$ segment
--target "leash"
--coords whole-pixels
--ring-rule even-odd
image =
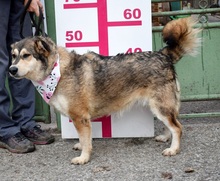
[[[35,30],[35,34],[34,32],[33,36],[40,36],[40,35],[45,37],[48,36],[45,32],[44,23],[44,18],[43,13],[41,8],[39,6],[39,10],[40,14],[39,17],[36,17],[34,13],[35,12],[29,12],[31,20],[32,25],[32,29],[34,26]],[[21,38],[25,38],[23,34],[24,20],[27,13],[27,9],[28,9],[30,5],[32,0],[28,0],[27,4],[25,5],[20,17],[20,34]]]

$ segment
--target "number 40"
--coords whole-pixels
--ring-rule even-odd
[[[129,48],[126,52],[126,54],[140,52],[142,52],[142,49],[140,48],[134,48],[136,49]]]

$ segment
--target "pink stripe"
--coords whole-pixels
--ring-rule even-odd
[[[99,53],[103,55],[109,55],[108,35],[108,31],[107,16],[107,4],[106,0],[97,0],[98,8],[98,24],[99,22],[98,29],[100,46],[99,47]]]
[[[111,123],[111,116],[106,116],[99,118],[91,121],[94,122],[101,122],[102,124],[102,137],[105,138],[111,138],[112,136],[112,131],[111,126],[112,128]]]
[[[99,42],[79,42],[75,43],[67,43],[64,45],[68,48],[75,47],[90,47],[99,46]]]
[[[64,4],[63,7],[64,9],[68,9],[83,8],[96,8],[97,7],[97,3],[82,3],[80,4]]]
[[[111,120],[111,116],[103,116],[105,117],[98,118],[94,120],[91,121],[94,122],[101,122],[102,126],[102,137],[105,138],[111,138],[112,136],[112,131]],[[73,121],[69,119],[69,122],[71,122]]]
[[[142,21],[121,21],[117,22],[108,22],[108,26],[138,26],[142,25]]]

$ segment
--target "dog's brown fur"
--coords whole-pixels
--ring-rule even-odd
[[[162,155],[175,155],[179,152],[182,127],[177,118],[179,113],[180,101],[180,91],[173,64],[180,60],[183,55],[193,53],[197,45],[198,41],[196,37],[198,30],[192,28],[193,22],[191,18],[170,21],[163,30],[163,39],[168,45],[158,52],[144,52],[128,54],[119,54],[115,56],[104,56],[91,52],[81,55],[74,52],[68,52],[65,48],[57,47],[50,38],[39,37],[27,38],[12,45],[12,53],[13,61],[9,71],[15,78],[26,78],[35,81],[40,81],[49,75],[57,58],[59,57],[60,63],[61,78],[57,86],[56,90],[49,103],[62,113],[72,119],[79,135],[79,143],[74,146],[74,148],[83,150],[80,156],[72,159],[72,163],[77,164],[83,164],[89,161],[92,149],[91,126],[90,120],[105,115],[120,111],[130,107],[136,102],[148,103],[151,110],[167,127],[164,134],[156,137],[156,140],[166,142],[172,135],[172,140],[171,147],[164,150]]]

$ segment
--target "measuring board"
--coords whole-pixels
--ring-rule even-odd
[[[90,50],[103,55],[115,55],[119,53],[127,53],[147,51],[152,51],[152,36],[151,13],[151,1],[141,0],[60,0],[54,1],[56,20],[56,30],[57,44],[65,47],[70,50],[74,49],[78,54],[83,54]],[[93,131],[93,137],[149,137],[154,135],[154,131],[153,116],[149,110],[147,110],[141,106],[135,105],[129,112],[125,112],[121,118],[114,114],[92,121]],[[62,138],[73,138],[78,137],[69,119],[61,115]]]

